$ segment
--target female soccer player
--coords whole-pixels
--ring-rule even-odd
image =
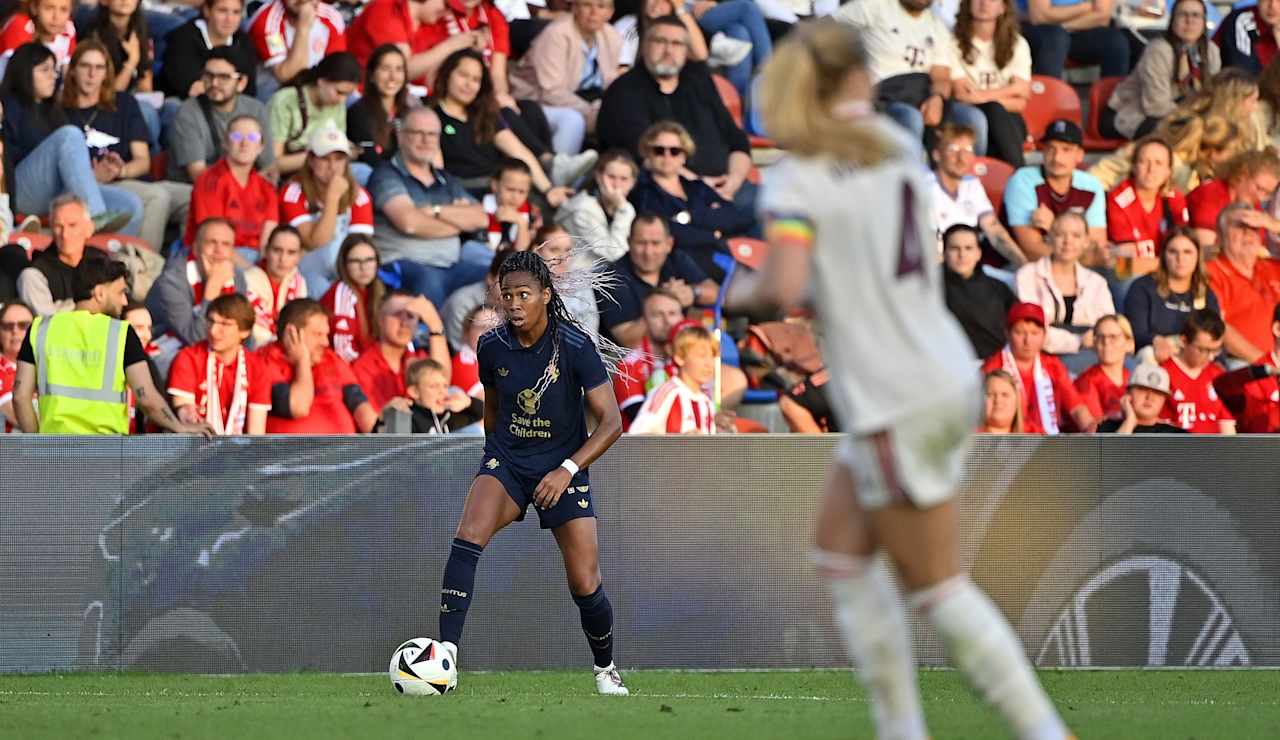
[[[956,491],[970,434],[979,421],[979,383],[974,357],[963,332],[944,306],[938,264],[928,256],[935,239],[928,201],[929,186],[919,147],[872,110],[866,49],[857,32],[840,22],[824,21],[793,31],[766,67],[762,89],[768,131],[792,156],[772,168],[762,201],[771,248],[767,265],[750,279],[732,284],[730,304],[768,312],[803,303],[811,281],[831,380],[827,387],[843,428],[852,433],[839,447],[818,512],[815,560],[831,587],[837,620],[874,708],[873,715],[880,738],[924,738],[927,732],[916,687],[906,614],[878,552],[885,551],[910,593],[910,601],[935,628],[959,668],[1023,739],[1064,738],[1068,731],[1033,675],[1015,636],[993,603],[961,572]]]
[[[596,523],[587,470],[621,435],[621,419],[606,367],[591,337],[565,308],[545,260],[533,251],[515,252],[499,267],[499,291],[507,322],[481,336],[477,348],[480,378],[485,392],[484,426],[486,439],[484,459],[469,491],[444,574],[441,596],[440,636],[455,658],[472,595],[478,558],[493,535],[514,521],[522,520],[530,503],[535,505],[542,529],[551,529],[562,553],[571,594],[580,611],[582,627],[592,651],[597,693],[608,695],[628,695],[612,659],[613,613],[601,584]],[[587,436],[586,409],[599,421],[594,431]]]

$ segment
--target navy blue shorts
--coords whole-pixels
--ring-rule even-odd
[[[556,504],[549,509],[535,508],[542,529],[553,529],[573,519],[583,517],[595,517],[594,507],[590,494],[587,470],[581,470],[573,476],[569,485]],[[517,521],[523,521],[528,507],[533,503],[534,492],[546,473],[535,476],[527,475],[515,469],[496,456],[486,456],[476,476],[489,476],[497,479],[520,510]]]

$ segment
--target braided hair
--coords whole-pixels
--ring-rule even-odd
[[[548,331],[552,332],[553,352],[544,375],[544,379],[548,384],[558,372],[560,333],[562,325],[571,325],[591,339],[610,375],[617,374],[619,365],[629,350],[620,346],[587,327],[569,310],[562,298],[563,293],[575,294],[577,290],[587,288],[600,291],[607,296],[618,280],[613,275],[596,270],[595,260],[581,267],[574,267],[577,245],[563,259],[567,268],[553,272],[550,265],[537,251],[543,245],[536,245],[530,250],[512,252],[502,263],[498,271],[498,285],[509,274],[524,272],[532,276],[540,287],[550,290],[551,298],[547,306]],[[505,318],[500,306],[498,312],[503,322]]]

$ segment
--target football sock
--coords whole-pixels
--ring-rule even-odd
[[[912,605],[930,620],[956,665],[980,694],[1000,712],[1018,736],[1024,740],[1058,740],[1069,736],[1063,722],[1039,684],[1026,658],[1019,641],[1003,616],[985,594],[964,575],[959,575],[912,594]]]
[[[613,643],[612,639],[613,623],[613,614],[611,605],[601,585],[592,594],[585,596],[573,595],[573,600],[580,610],[581,626],[594,656],[595,667],[607,668],[613,661]]]
[[[441,593],[441,601],[439,621],[440,640],[459,645],[474,586],[476,567],[483,550],[482,546],[461,539],[455,538],[452,544],[450,555],[445,568]]]
[[[816,550],[813,557],[831,592],[836,620],[859,678],[868,692],[878,736],[881,740],[918,740],[926,737],[927,732],[919,697],[909,639],[906,612],[893,584],[884,561],[874,557],[861,557]]]

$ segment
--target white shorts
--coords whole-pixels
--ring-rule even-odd
[[[978,398],[962,394],[930,405],[928,412],[909,415],[881,432],[847,436],[836,450],[836,461],[849,471],[854,481],[858,498],[864,509],[880,509],[895,503],[907,503],[921,509],[929,508],[947,501],[957,493],[964,471],[964,464],[972,439],[972,433],[981,419]]]

